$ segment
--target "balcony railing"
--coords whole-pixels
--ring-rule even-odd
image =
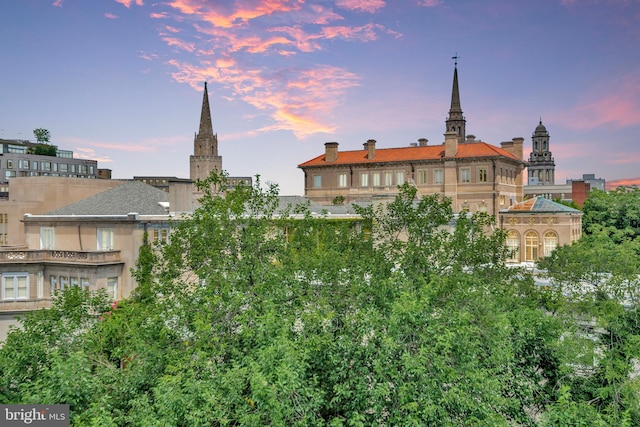
[[[19,263],[39,263],[43,262],[62,263],[99,264],[121,262],[120,250],[110,251],[79,251],[57,250],[0,250],[0,264]]]

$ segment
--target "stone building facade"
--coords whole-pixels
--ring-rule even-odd
[[[304,172],[305,196],[318,203],[329,204],[341,201],[369,201],[377,198],[392,197],[398,193],[398,186],[407,182],[415,185],[422,195],[439,193],[451,198],[454,211],[483,211],[495,216],[500,209],[506,208],[522,200],[523,176],[523,138],[514,138],[510,141],[502,142],[500,147],[476,140],[472,134],[465,137],[466,121],[461,111],[457,67],[454,73],[451,107],[446,122],[445,142],[438,145],[429,145],[427,138],[405,147],[397,148],[378,148],[375,140],[366,141],[362,150],[348,151],[339,151],[337,142],[325,143],[325,153],[298,165]]]
[[[537,196],[500,211],[499,220],[500,226],[507,231],[507,245],[511,250],[511,257],[509,261],[516,263],[527,262],[535,262],[540,258],[548,255],[558,246],[569,244],[579,239],[582,234],[582,212],[540,196]]]

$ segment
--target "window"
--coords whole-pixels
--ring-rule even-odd
[[[41,227],[40,232],[40,249],[46,249],[50,250],[54,249],[54,227]]]
[[[31,166],[32,170],[38,170],[38,162],[36,161],[32,161]]]
[[[82,290],[87,291],[89,290],[90,283],[88,277],[81,277],[80,279],[80,283]]]
[[[52,166],[52,170],[55,172],[59,171],[58,170],[58,165],[57,163],[53,163]]]
[[[108,278],[107,279],[107,292],[109,296],[115,300],[117,299],[117,290],[118,278],[116,277],[110,277]]]
[[[376,187],[380,187],[381,185],[381,176],[380,172],[374,172],[372,175],[373,186]]]
[[[78,287],[79,285],[79,279],[76,277],[70,277],[70,286],[73,287]]]
[[[51,277],[50,275],[50,296],[53,296],[55,293],[58,287],[58,284],[57,277],[52,275]]]
[[[50,171],[51,169],[51,162],[42,162],[42,169],[46,171]]]
[[[159,243],[168,243],[169,239],[169,229],[167,228],[161,228],[157,229],[153,229],[153,239],[154,243],[158,244]]]
[[[322,186],[322,176],[320,175],[314,175],[313,178],[313,187],[316,188],[321,188]]]
[[[360,176],[360,186],[363,187],[368,187],[369,185],[369,173],[361,173]]]
[[[485,168],[479,168],[478,171],[478,182],[487,182],[488,174],[487,169]]]
[[[544,249],[544,256],[549,256],[558,245],[558,234],[553,231],[548,231],[543,235]]]
[[[434,184],[442,184],[444,180],[443,177],[443,170],[441,169],[435,169],[434,172]]]
[[[427,184],[427,170],[422,169],[417,171],[417,184],[422,185]]]
[[[28,160],[19,160],[19,168],[22,169],[29,169],[30,167],[30,161]]]
[[[14,177],[16,177],[16,171],[6,170],[5,171],[5,178],[8,179]]]
[[[525,261],[536,261],[538,258],[538,234],[534,231],[530,231],[525,234]]]
[[[396,174],[396,183],[397,185],[401,185],[404,184],[404,171],[397,171]]]
[[[3,300],[9,300],[28,299],[29,291],[29,278],[28,273],[24,272],[25,273],[6,273],[2,275],[2,296]]]
[[[470,181],[470,168],[461,168],[460,171],[460,182],[463,183],[469,183]]]
[[[59,279],[59,289],[64,291],[65,287],[68,287],[69,284],[68,277],[66,276],[60,276]]]
[[[384,175],[384,185],[387,186],[392,186],[393,184],[392,179],[393,181],[393,176],[392,172],[385,172]]]
[[[79,164],[81,165],[78,165],[78,172],[82,174],[86,174],[87,172],[87,166],[83,164]]]
[[[338,187],[347,187],[347,174],[345,173],[339,173],[338,176]]]
[[[61,163],[60,165],[59,163],[59,168],[60,172],[64,172],[64,173],[68,172],[68,165],[65,163]]]
[[[70,171],[71,173],[75,173],[76,171],[76,164],[71,164],[70,167]]]
[[[500,205],[504,205],[506,200],[506,199],[505,195],[500,195]]]
[[[7,168],[9,169],[13,168],[13,161],[10,159],[8,159],[7,162]]]
[[[113,229],[99,228],[97,231],[97,249],[105,251],[114,249],[114,233]]]
[[[506,245],[509,251],[509,255],[508,256],[507,261],[515,262],[519,262],[519,258],[520,240],[519,235],[516,231],[510,230],[508,233],[506,241]]]

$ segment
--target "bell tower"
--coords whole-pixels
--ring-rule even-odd
[[[206,179],[214,169],[222,173],[222,157],[218,155],[218,142],[217,135],[213,132],[211,115],[208,96],[207,84],[205,81],[204,86],[204,92],[200,120],[199,130],[194,139],[194,146],[193,155],[190,156],[190,179],[193,181]]]
[[[528,185],[554,185],[555,181],[555,164],[550,150],[549,141],[550,137],[546,128],[542,123],[540,118],[539,124],[536,128],[532,136],[532,150],[528,162]]]

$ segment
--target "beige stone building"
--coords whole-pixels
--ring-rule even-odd
[[[540,195],[500,211],[499,216],[499,225],[507,231],[507,245],[511,250],[512,255],[510,261],[515,263],[526,262],[535,262],[540,258],[548,255],[558,246],[569,244],[579,239],[582,233],[582,212],[564,205],[545,198]]]
[[[115,301],[129,296],[135,285],[131,272],[146,234],[152,242],[166,241],[169,236],[168,194],[138,181],[120,181],[119,185],[66,206],[41,214],[25,214],[23,218],[25,242],[25,247],[4,248],[0,253],[0,274],[1,278],[0,311],[25,311],[49,306],[53,292],[70,286],[77,286],[91,290],[105,288]]]
[[[378,148],[375,140],[366,141],[363,150],[339,151],[337,142],[325,143],[325,153],[298,165],[304,172],[305,196],[318,203],[329,204],[341,201],[365,201],[394,196],[398,193],[398,186],[407,182],[415,185],[421,195],[439,193],[451,198],[454,211],[483,211],[495,216],[500,209],[506,208],[522,200],[523,176],[523,138],[514,138],[510,141],[502,142],[500,147],[476,140],[472,134],[465,137],[466,121],[462,114],[458,84],[457,66],[454,73],[451,108],[446,123],[445,142],[438,145],[430,145],[425,138],[407,147],[395,148]]]

